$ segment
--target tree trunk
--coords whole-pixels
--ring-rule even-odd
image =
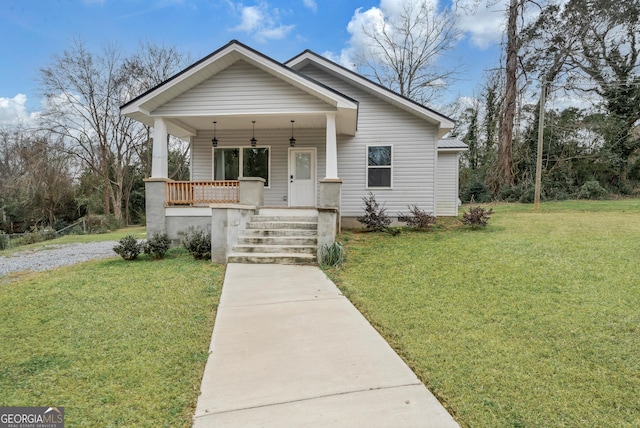
[[[517,64],[518,49],[517,34],[518,0],[510,0],[508,16],[507,38],[506,61],[506,83],[505,90],[504,107],[500,124],[499,134],[499,147],[496,183],[498,184],[496,191],[502,185],[513,185],[512,156],[513,132],[516,106]]]

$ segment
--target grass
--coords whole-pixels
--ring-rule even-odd
[[[328,272],[343,291],[378,329],[464,427],[640,427],[640,262],[640,200],[614,201],[544,203],[539,211],[533,211],[531,205],[497,205],[487,228],[475,232],[446,221],[432,233],[403,232],[400,236],[366,233],[346,233],[339,238],[346,244],[347,262],[341,269]]]
[[[129,263],[119,258],[91,262],[42,273],[31,273],[0,286],[0,392],[0,406],[64,406],[67,426],[100,426],[187,427],[191,426],[223,278],[223,267],[194,260],[182,249],[173,249],[164,260],[153,261],[145,257]]]

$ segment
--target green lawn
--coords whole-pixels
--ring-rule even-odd
[[[29,250],[34,251],[50,248],[55,245],[77,243],[83,243],[103,241],[116,241],[129,234],[136,236],[139,240],[146,237],[146,229],[142,226],[131,226],[114,231],[102,234],[72,234],[63,236],[55,239],[32,244],[13,247],[0,251],[0,256],[6,256],[17,252]]]
[[[343,291],[381,332],[464,427],[640,427],[640,200],[545,203],[537,213],[530,205],[499,205],[486,230],[473,231],[444,220],[447,226],[428,233],[404,232],[395,238],[384,234],[346,233],[340,238],[346,243],[347,262],[343,268],[329,273]]]
[[[191,426],[223,278],[223,267],[200,261],[196,262],[182,250],[172,250],[164,260],[144,259],[128,263],[119,258],[91,262],[42,273],[32,273],[0,284],[0,406],[64,406],[66,426],[104,427],[108,426],[183,427]]]

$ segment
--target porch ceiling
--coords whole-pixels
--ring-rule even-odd
[[[185,139],[202,131],[211,131],[213,127],[213,121],[217,122],[216,126],[217,130],[252,130],[252,120],[256,120],[255,127],[256,131],[263,129],[291,129],[291,120],[295,120],[294,129],[326,129],[326,113],[307,113],[291,112],[278,114],[236,114],[209,116],[164,117],[168,125],[168,132],[176,137]],[[336,114],[336,130],[338,134],[349,135],[355,135],[356,128],[357,112],[343,111]]]

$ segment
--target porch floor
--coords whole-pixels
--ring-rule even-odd
[[[385,427],[392,426],[415,427],[459,427],[454,420],[394,351],[317,266],[251,265],[230,263],[227,268],[223,289],[194,420],[195,428],[216,426],[233,427],[261,426],[284,427]]]

